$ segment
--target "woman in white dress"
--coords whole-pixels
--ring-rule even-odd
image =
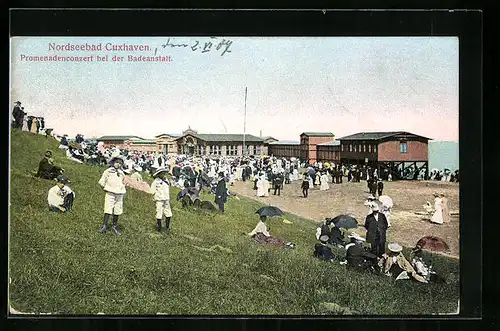
[[[263,189],[264,193],[263,191],[265,197],[267,197],[269,196],[269,192],[270,184],[266,176],[264,174],[263,177]]]
[[[435,198],[434,201],[434,207],[435,211],[432,217],[431,218],[431,222],[439,224],[443,224],[442,202],[442,200],[439,194],[437,193],[435,193],[433,194]]]
[[[315,177],[314,185],[320,185],[320,175],[318,174],[316,174],[316,179]]]
[[[295,181],[299,180],[299,173],[297,168],[294,168],[293,171],[293,180]]]
[[[261,173],[261,175],[257,177],[257,190],[256,194],[258,197],[262,197],[265,196],[264,191],[264,177]]]
[[[329,188],[328,181],[328,177],[325,172],[323,172],[320,179],[321,183],[320,186],[320,190],[328,190]]]

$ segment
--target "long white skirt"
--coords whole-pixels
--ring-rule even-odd
[[[257,190],[256,194],[258,197],[262,197],[265,196],[264,188],[264,184],[263,180],[258,180],[257,185]]]
[[[326,181],[322,181],[321,183],[320,190],[328,190],[329,188],[329,186],[327,182]]]

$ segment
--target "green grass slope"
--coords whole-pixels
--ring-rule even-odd
[[[287,214],[293,224],[285,224],[277,220],[271,220],[271,233],[296,244],[296,250],[278,249],[258,245],[242,233],[251,231],[258,221],[255,211],[262,204],[246,198],[229,200],[224,215],[183,210],[175,199],[178,189],[171,188],[172,231],[169,235],[156,233],[154,205],[151,195],[130,188],[125,196],[124,213],[120,218],[121,237],[96,232],[102,224],[104,195],[97,182],[104,169],[75,163],[67,159],[54,139],[13,130],[11,135],[9,273],[9,298],[11,306],[23,312],[69,314],[133,314],[210,315],[215,314],[242,315],[364,314],[427,314],[456,312],[459,296],[458,261],[438,256],[432,256],[434,267],[448,279],[447,285],[425,284],[409,281],[396,282],[388,277],[347,271],[345,266],[319,261],[311,256],[315,242],[315,225],[311,221]],[[46,149],[53,149],[55,163],[61,165],[72,182],[70,186],[77,193],[72,213],[60,214],[48,212],[46,204],[47,192],[54,182],[33,178],[30,174],[37,166]]]

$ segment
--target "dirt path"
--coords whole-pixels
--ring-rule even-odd
[[[403,245],[413,247],[420,238],[427,235],[437,236],[445,240],[451,248],[447,255],[459,257],[459,216],[452,216],[451,222],[439,225],[423,219],[425,216],[417,215],[413,212],[425,212],[422,206],[428,201],[434,204],[433,192],[445,193],[448,199],[449,211],[454,212],[459,212],[459,187],[457,183],[430,181],[397,181],[393,182],[384,182],[384,195],[390,196],[394,202],[391,214],[391,226],[387,231],[388,242],[397,242]],[[256,197],[253,183],[236,181],[230,190],[253,199],[276,206],[283,210],[317,222],[322,221],[326,217],[332,217],[342,214],[353,214],[360,224],[364,223],[368,210],[363,204],[369,193],[365,181],[354,183],[330,184],[330,189],[322,192],[318,189],[310,189],[308,198],[303,198],[300,187],[302,181],[296,181],[286,185],[279,196],[274,196],[272,189],[269,197]],[[354,231],[363,236],[365,235],[364,227],[360,227]]]

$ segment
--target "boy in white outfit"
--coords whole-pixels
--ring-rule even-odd
[[[71,211],[75,194],[68,185],[69,181],[64,175],[59,175],[57,178],[57,184],[48,191],[48,195],[47,199],[50,211],[58,212],[59,213],[63,213],[67,211]]]
[[[99,183],[103,188],[105,192],[104,215],[104,223],[99,232],[103,233],[107,231],[107,226],[110,216],[113,215],[113,232],[118,236],[122,234],[118,230],[118,218],[123,212],[123,199],[126,192],[125,183],[124,184],[125,175],[122,169],[124,162],[123,158],[121,157],[119,153],[114,153],[109,161],[110,167],[104,171]]]
[[[170,222],[172,215],[170,204],[170,184],[166,176],[168,172],[168,170],[164,168],[159,168],[152,176],[156,178],[152,183],[150,189],[150,193],[154,195],[154,199],[156,203],[156,212],[157,228],[158,232],[161,232],[162,224],[162,219],[165,215],[165,227],[167,234],[170,230]]]

